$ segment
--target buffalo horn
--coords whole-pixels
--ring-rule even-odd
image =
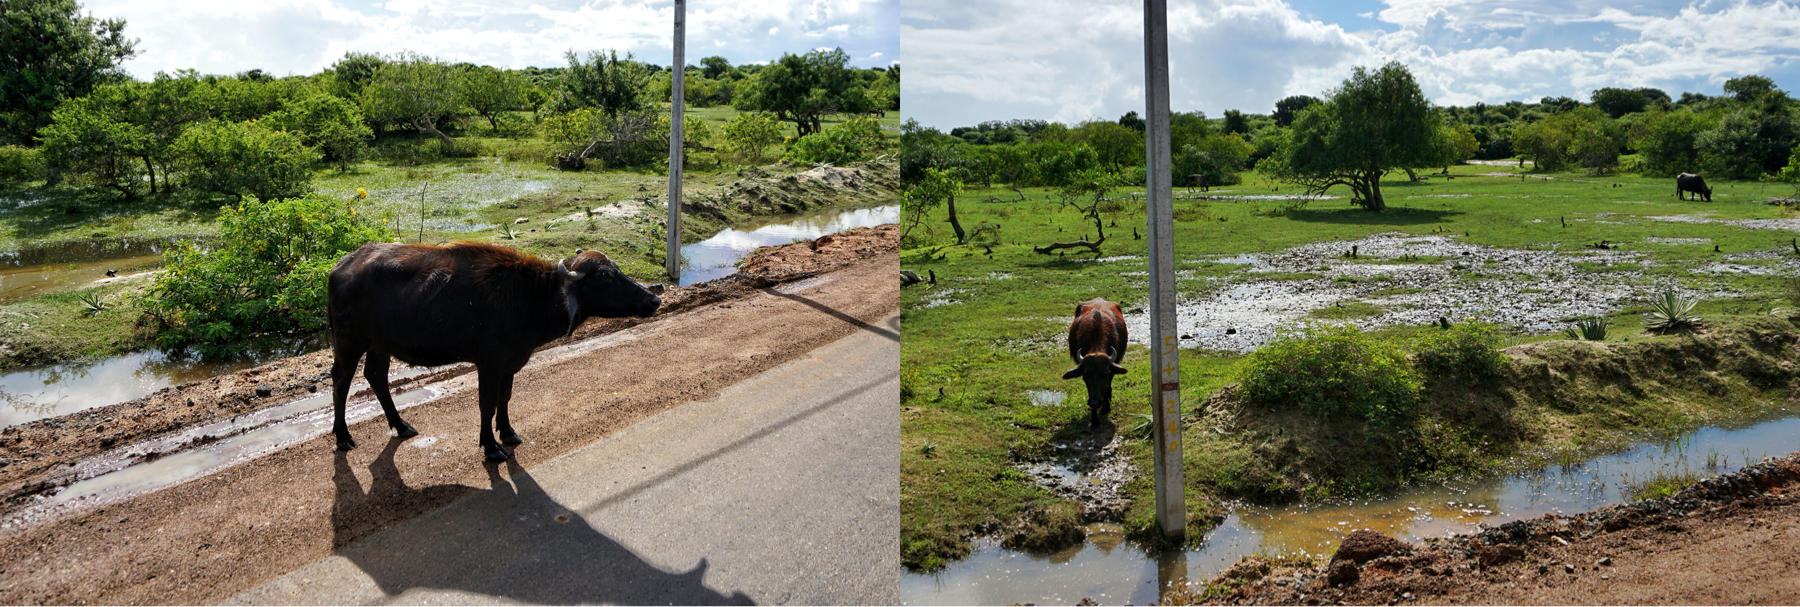
[[[558,268],[561,274],[570,281],[580,281],[585,275],[584,271],[580,273],[569,270],[566,266],[566,260],[559,261]]]

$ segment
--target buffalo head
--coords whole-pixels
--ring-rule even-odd
[[[626,276],[615,263],[598,251],[577,251],[573,258],[559,262],[558,269],[566,282],[566,291],[583,314],[605,318],[648,317],[655,314],[661,303],[660,297],[649,288]]]

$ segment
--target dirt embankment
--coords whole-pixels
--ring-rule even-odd
[[[710,217],[729,224],[748,216],[796,214],[834,204],[845,205],[896,200],[900,189],[897,164],[873,162],[858,167],[841,167],[823,166],[780,177],[773,177],[760,168],[750,167],[739,171],[740,179],[713,191],[683,197],[683,211]]]
[[[237,372],[164,389],[139,399],[0,429],[0,516],[9,513],[65,486],[84,479],[88,471],[77,469],[79,460],[121,449],[127,461],[153,460],[185,446],[152,445],[154,437],[240,416],[331,390],[331,352],[327,349]],[[747,257],[739,274],[689,287],[668,287],[658,316],[650,319],[592,319],[577,329],[573,336],[542,346],[550,348],[658,320],[712,304],[755,294],[766,288],[822,274],[898,250],[898,227],[892,224],[824,236],[816,240],[760,249]],[[446,379],[474,371],[465,365],[392,382],[391,389],[397,395],[414,385]],[[359,374],[352,400],[370,394]],[[193,442],[205,442],[222,437],[199,437]],[[408,370],[396,361],[395,374]]]
[[[1670,497],[1614,506],[1572,516],[1551,515],[1504,524],[1481,532],[1413,546],[1366,530],[1352,533],[1329,562],[1276,562],[1260,557],[1246,557],[1211,582],[1210,604],[1796,604],[1800,597],[1800,453],[1770,459],[1737,472],[1699,482]]]

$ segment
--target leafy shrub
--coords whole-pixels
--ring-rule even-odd
[[[1420,370],[1435,377],[1492,377],[1505,367],[1508,360],[1499,350],[1503,337],[1502,331],[1494,324],[1470,321],[1451,325],[1448,329],[1429,332],[1415,343],[1414,360]]]
[[[325,328],[326,277],[341,256],[371,241],[393,241],[394,235],[384,226],[360,215],[347,202],[314,196],[266,202],[247,200],[235,207],[227,207],[221,219],[222,237],[216,249],[205,250],[192,243],[183,243],[165,253],[165,271],[145,295],[145,309],[169,327],[157,338],[167,346],[202,345],[204,351],[221,352],[233,350],[233,344],[255,337],[313,332]]]
[[[37,150],[22,147],[6,145],[0,147],[0,183],[21,182],[28,181],[38,178],[42,170],[42,162]]]
[[[791,162],[844,164],[873,158],[886,148],[877,122],[871,118],[858,118],[851,120],[836,128],[790,141],[782,159]]]
[[[287,132],[274,130],[256,122],[231,123],[220,121],[208,121],[192,126],[174,142],[177,161],[189,185],[195,188],[229,194],[248,195],[264,201],[303,195],[310,187],[312,175],[310,165],[319,160],[320,154],[305,145],[299,136]]]
[[[261,120],[264,124],[299,135],[305,144],[318,149],[342,171],[362,158],[366,150],[365,141],[373,139],[373,132],[363,121],[361,111],[354,103],[338,97],[322,93],[300,99],[290,99],[284,102],[283,108]]]
[[[1248,357],[1240,375],[1241,387],[1249,400],[1277,405],[1292,405],[1321,417],[1354,416],[1378,425],[1394,425],[1411,417],[1420,389],[1419,377],[1399,346],[1365,334],[1353,326],[1310,325],[1285,331]]]
[[[766,112],[745,112],[737,115],[724,129],[725,147],[728,152],[743,160],[760,161],[767,147],[781,141],[782,127],[774,115]]]

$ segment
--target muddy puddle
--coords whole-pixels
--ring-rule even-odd
[[[73,242],[50,246],[0,252],[0,305],[39,296],[82,288],[107,277],[106,272],[111,270],[122,276],[161,266],[163,260],[161,252],[166,245],[164,241],[114,240]]]
[[[1254,351],[1284,327],[1302,321],[1349,322],[1365,329],[1384,326],[1433,324],[1441,318],[1456,321],[1477,318],[1533,333],[1561,331],[1576,319],[1601,315],[1649,301],[1657,291],[1678,287],[1649,280],[1641,270],[1656,263],[1643,253],[1613,249],[1505,249],[1464,243],[1450,235],[1380,234],[1354,241],[1311,243],[1275,253],[1249,253],[1226,257],[1183,260],[1190,263],[1217,263],[1236,267],[1229,277],[1182,277],[1181,289],[1186,296],[1176,314],[1182,347],[1239,352]],[[1129,333],[1141,343],[1149,334],[1146,313],[1127,314]],[[1687,288],[1685,295],[1710,299],[1733,295],[1720,287],[1698,291]]]
[[[1101,604],[1145,604],[1157,600],[1162,589],[1202,584],[1242,557],[1257,554],[1329,555],[1343,535],[1354,529],[1369,528],[1409,541],[1476,531],[1502,523],[1554,513],[1572,514],[1626,501],[1629,488],[1659,475],[1689,473],[1705,477],[1736,471],[1763,458],[1788,454],[1800,447],[1800,416],[1737,428],[1706,428],[1671,439],[1646,441],[1620,453],[1534,473],[1421,486],[1382,498],[1341,503],[1273,507],[1239,506],[1195,548],[1153,554],[1121,539],[1117,525],[1089,524],[1087,543],[1052,554],[1029,554],[1003,548],[991,540],[978,541],[972,554],[935,574],[901,573],[900,589],[903,605],[1001,604],[1029,603],[1067,606],[1089,597]]]
[[[830,207],[808,214],[762,218],[727,229],[708,239],[681,247],[681,253],[688,263],[682,272],[680,286],[687,286],[731,275],[737,271],[736,264],[748,253],[759,247],[786,244],[860,227],[868,227],[897,222],[899,213],[897,204],[863,208]]]
[[[132,400],[164,388],[231,373],[279,359],[322,349],[327,345],[325,335],[320,335],[294,340],[226,359],[204,359],[192,354],[158,349],[98,360],[80,361],[18,369],[0,374],[0,428]]]

